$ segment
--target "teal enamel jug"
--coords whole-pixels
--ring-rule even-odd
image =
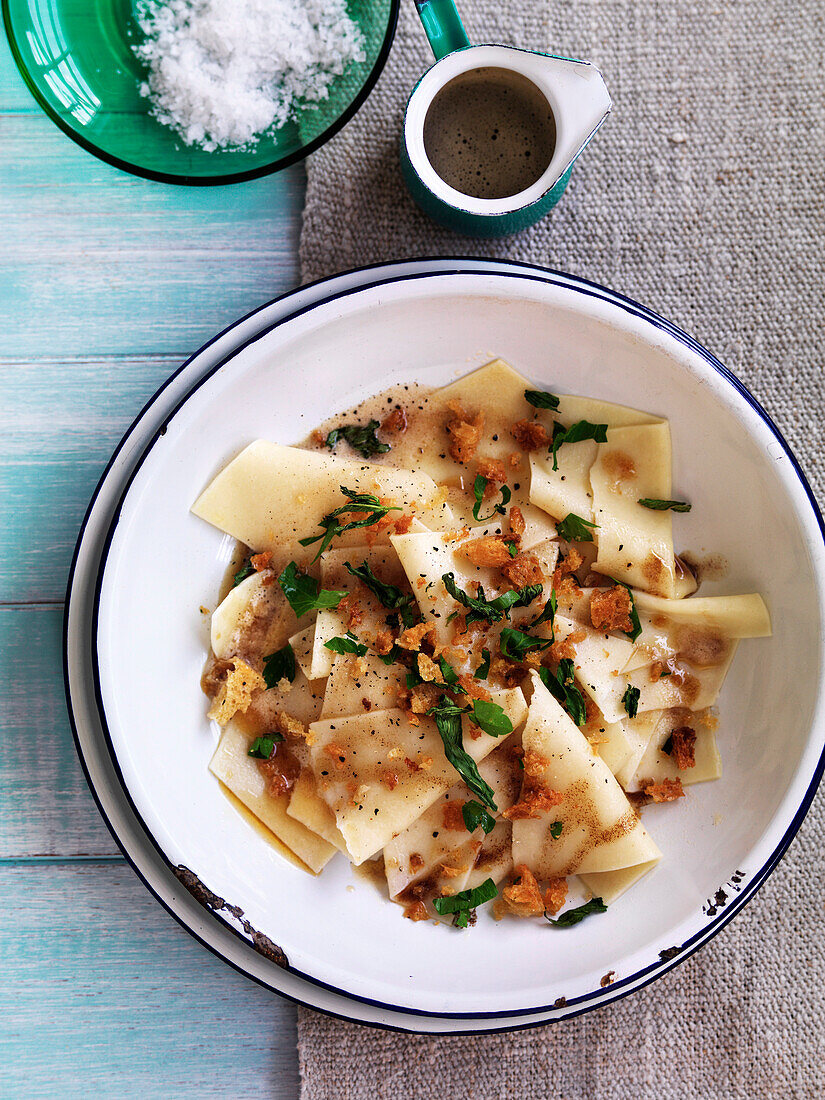
[[[565,191],[574,163],[608,115],[612,104],[601,73],[589,62],[496,44],[471,45],[452,0],[416,0],[417,9],[437,62],[423,75],[410,96],[404,118],[401,146],[402,171],[410,193],[419,207],[440,224],[470,236],[493,237],[512,234],[533,224],[550,211]],[[531,95],[545,105],[552,129],[552,141],[544,143],[544,162],[533,164],[535,178],[515,193],[490,197],[460,189],[435,170],[425,139],[428,117],[432,133],[434,103],[442,92],[459,98],[469,78],[487,80],[491,80],[529,82]]]

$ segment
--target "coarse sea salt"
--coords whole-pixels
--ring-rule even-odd
[[[175,130],[188,145],[198,145],[208,151],[250,146],[263,135],[284,125],[296,109],[327,99],[332,81],[352,62],[365,61],[365,39],[358,25],[348,16],[344,0],[139,0],[135,17],[146,39],[134,47],[135,55],[148,66],[148,76],[140,91],[149,98],[156,119]]]

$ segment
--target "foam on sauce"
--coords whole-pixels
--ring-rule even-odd
[[[555,119],[547,99],[533,82],[520,74],[497,67],[482,67],[459,75],[445,85],[431,103],[424,121],[423,136],[425,151],[434,170],[447,184],[462,193],[476,198],[493,199],[514,196],[532,186],[546,170],[552,159],[556,143]]]

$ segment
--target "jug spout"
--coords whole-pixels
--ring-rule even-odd
[[[531,78],[544,92],[553,111],[556,128],[556,144],[552,163],[557,179],[564,174],[604,121],[611,109],[612,103],[604,80],[599,70],[589,62],[534,53],[530,55]]]

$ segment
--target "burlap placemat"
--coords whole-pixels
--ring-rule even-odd
[[[547,219],[522,235],[494,242],[473,241],[438,228],[415,208],[404,189],[398,166],[398,138],[406,97],[431,58],[411,0],[403,0],[399,30],[387,68],[366,105],[338,136],[310,159],[301,253],[305,281],[371,262],[432,255],[485,256],[520,259],[582,275],[636,298],[686,328],[736,372],[770,411],[796,451],[823,503],[825,484],[820,462],[825,406],[822,335],[825,199],[823,184],[825,11],[820,0],[707,0],[703,5],[671,0],[512,1],[463,0],[461,11],[472,40],[506,42],[591,59],[601,68],[614,100],[614,112],[577,165],[567,194]],[[787,856],[758,897],[710,945],[650,987],[614,1005],[562,1024],[504,1036],[435,1038],[377,1032],[301,1011],[298,1030],[303,1100],[390,1098],[625,1100],[825,1097],[825,911],[823,904],[825,813],[821,794]]]

